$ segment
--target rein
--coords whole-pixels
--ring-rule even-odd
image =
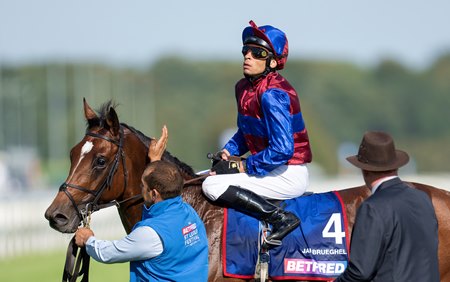
[[[210,175],[208,174],[204,174],[204,175],[184,181],[183,187],[184,186],[186,186],[191,185],[196,182],[199,181],[201,181],[205,179]]]

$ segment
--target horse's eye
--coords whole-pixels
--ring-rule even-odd
[[[105,167],[106,163],[106,159],[103,157],[101,156],[97,158],[95,162],[95,166],[99,168],[101,168]]]

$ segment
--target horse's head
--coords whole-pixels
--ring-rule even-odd
[[[127,169],[134,170],[132,160],[127,160],[124,148],[124,126],[120,124],[118,117],[111,102],[104,104],[99,112],[99,117],[84,100],[84,112],[88,127],[83,139],[71,149],[70,156],[71,166],[66,180],[61,186],[54,200],[45,212],[45,216],[52,228],[64,233],[70,233],[75,231],[85,217],[87,212],[94,209],[99,205],[128,196],[131,192],[125,191],[129,175]],[[139,148],[144,151],[145,147],[142,142],[138,144],[129,144]],[[139,158],[143,168],[145,161],[145,153]],[[143,172],[136,171],[137,176]],[[141,177],[132,176],[137,180]]]

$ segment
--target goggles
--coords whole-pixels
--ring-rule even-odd
[[[272,55],[272,53],[268,51],[264,48],[256,46],[244,45],[242,48],[242,53],[244,56],[250,51],[252,55],[255,59],[265,59],[269,57],[269,55]]]

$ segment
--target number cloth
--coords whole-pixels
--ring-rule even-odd
[[[302,221],[301,226],[286,236],[282,242],[282,246],[270,249],[269,276],[272,280],[285,280],[289,279],[298,280],[329,280],[338,276],[343,272],[347,265],[348,255],[348,241],[346,216],[342,201],[336,191],[324,193],[314,194],[284,201],[280,206],[286,206],[285,210],[295,213]],[[250,279],[254,275],[258,254],[258,244],[259,224],[258,220],[243,214],[229,207],[225,213],[223,246],[224,272],[227,277]],[[302,229],[306,239],[306,243],[302,233]]]

